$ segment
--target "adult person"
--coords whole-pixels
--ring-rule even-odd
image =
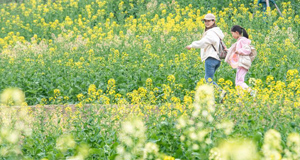
[[[226,93],[226,92],[219,87],[216,82],[213,81],[213,78],[216,71],[219,67],[221,63],[221,61],[217,52],[218,47],[220,43],[220,39],[224,39],[224,35],[222,31],[216,24],[216,17],[212,14],[210,13],[206,14],[203,20],[205,24],[205,31],[201,39],[197,41],[193,41],[190,45],[186,46],[186,49],[190,50],[192,48],[200,48],[201,50],[201,60],[206,62],[205,63],[205,79],[208,83],[212,83],[220,90],[222,90],[221,97],[221,102]]]

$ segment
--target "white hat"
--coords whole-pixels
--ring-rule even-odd
[[[202,19],[202,21],[205,20],[215,20],[215,16],[213,14],[209,13],[205,15],[204,19]]]

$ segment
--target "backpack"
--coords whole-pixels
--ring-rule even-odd
[[[215,51],[217,52],[220,59],[225,59],[225,58],[227,55],[227,51],[225,50],[226,46],[224,42],[220,39],[220,42],[218,48],[218,52],[216,49],[213,45],[214,44],[211,44]]]
[[[247,50],[251,50],[251,51],[249,55],[249,56],[251,60],[252,63],[257,55],[257,52],[254,46],[252,45],[244,45],[243,48]]]
[[[251,52],[249,56],[250,56],[251,61],[252,63],[257,55],[257,52],[254,46],[252,45],[250,45]]]

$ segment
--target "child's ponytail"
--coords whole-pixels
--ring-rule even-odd
[[[234,25],[231,29],[232,32],[234,32],[238,31],[239,34],[247,38],[249,37],[245,29],[238,25]]]

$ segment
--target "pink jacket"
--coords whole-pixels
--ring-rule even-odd
[[[225,59],[225,62],[229,63],[232,67],[233,68],[244,67],[242,68],[249,69],[251,66],[251,61],[250,57],[251,49],[249,46],[251,42],[252,41],[244,37],[242,37],[238,39],[236,43],[235,43],[229,48],[228,53]],[[235,54],[235,51],[237,51],[241,54],[239,55]]]
[[[249,46],[251,42],[251,40],[250,40],[245,37],[242,37],[237,40],[236,51],[237,51],[243,55],[245,56],[250,54],[251,52],[251,50],[247,49],[244,47],[242,46],[247,45]]]

